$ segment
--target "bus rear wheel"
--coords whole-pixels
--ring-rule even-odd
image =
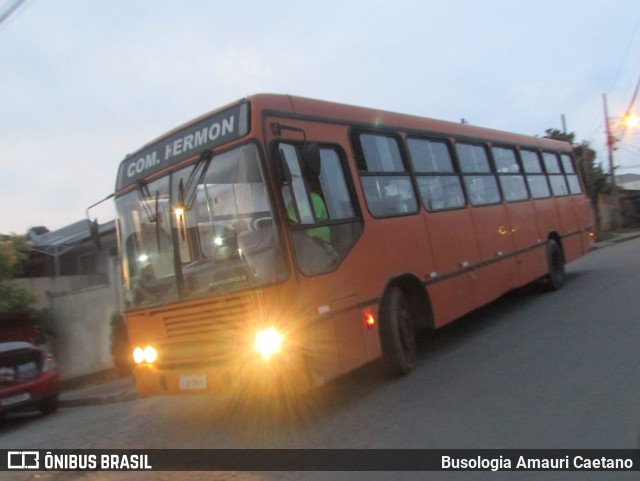
[[[397,287],[392,287],[385,297],[381,312],[380,327],[380,334],[383,358],[389,370],[393,375],[400,376],[408,374],[415,367],[417,351],[414,316],[411,306],[402,290]]]
[[[550,239],[547,244],[547,253],[548,273],[545,280],[545,287],[550,291],[555,291],[561,289],[564,285],[566,276],[564,255],[560,246],[555,240]]]

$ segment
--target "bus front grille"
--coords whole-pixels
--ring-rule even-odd
[[[247,319],[251,302],[251,296],[246,295],[228,296],[214,299],[196,309],[188,311],[180,311],[165,314],[164,322],[167,339],[173,339],[201,337],[211,338],[226,337],[232,332],[240,329]]]
[[[245,293],[215,298],[209,300],[189,309],[175,309],[156,314],[162,316],[167,340],[159,348],[159,358],[162,364],[168,364],[172,365],[193,362],[224,362],[230,358],[233,350],[246,342],[246,328],[251,307],[256,303],[253,295]]]

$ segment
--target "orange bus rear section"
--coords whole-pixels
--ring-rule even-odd
[[[241,391],[247,395],[294,390],[320,384],[383,356],[394,372],[402,374],[412,369],[413,329],[440,327],[516,288],[553,273],[553,289],[562,286],[564,264],[584,254],[592,247],[590,207],[575,168],[567,160],[572,148],[564,143],[457,124],[289,96],[259,94],[242,102],[248,108],[246,133],[213,147],[212,167],[221,154],[251,142],[257,144],[272,212],[270,220],[283,247],[285,271],[259,287],[189,298],[182,293],[151,306],[138,305],[126,314],[131,345],[156,348],[157,360],[139,363],[134,372],[141,394]],[[283,351],[265,360],[255,353],[255,332],[273,325],[283,336]],[[438,150],[440,171],[425,171],[407,144],[413,138],[421,148]],[[144,182],[155,182],[196,161],[197,154],[156,168]],[[515,159],[508,170],[497,171],[494,146]],[[318,214],[310,198],[317,182],[329,214]],[[249,231],[258,234],[259,218],[247,222]],[[177,129],[179,142],[191,135],[182,127]],[[463,167],[464,153],[473,152],[469,165]],[[122,196],[132,191],[134,184],[121,187]],[[308,259],[319,252],[324,258],[317,262]],[[234,186],[252,197],[255,191]],[[340,196],[340,202],[334,202],[328,194]],[[208,185],[204,180],[199,189],[206,192]],[[172,215],[165,222],[178,223]],[[508,194],[519,200],[505,200]]]

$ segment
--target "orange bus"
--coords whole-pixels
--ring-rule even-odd
[[[135,361],[134,375],[140,394],[287,391],[316,386],[379,358],[396,374],[406,374],[415,366],[417,330],[438,328],[520,286],[543,278],[550,289],[560,289],[565,279],[564,264],[586,253],[592,245],[592,215],[568,143],[388,112],[283,95],[256,95],[209,113],[166,134],[125,158],[119,169],[116,188],[117,225],[122,258],[127,327]]]

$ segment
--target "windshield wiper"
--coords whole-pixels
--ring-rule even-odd
[[[146,183],[141,180],[137,180],[137,191],[140,203],[150,223],[155,224],[156,243],[158,252],[161,251],[160,223],[158,222],[159,212],[159,198],[160,194],[159,190],[156,191],[154,200],[154,208],[152,209],[148,204],[152,197],[152,195]]]
[[[212,150],[204,150],[190,173],[185,185],[180,180],[179,191],[179,201],[185,210],[190,210],[196,198],[197,192],[197,186],[201,184],[207,171],[213,156]]]
[[[152,197],[147,184],[142,180],[137,180],[137,191],[140,203],[142,206],[149,220],[149,222],[154,223],[157,221],[158,203],[158,192],[156,196],[156,207],[152,210],[148,203],[151,198]]]

